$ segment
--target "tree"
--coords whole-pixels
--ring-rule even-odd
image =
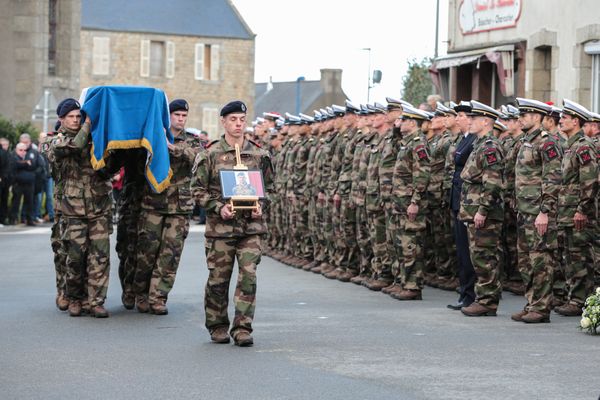
[[[19,137],[22,133],[26,133],[31,134],[32,140],[36,140],[39,135],[39,130],[33,125],[29,122],[14,122],[7,119],[0,115],[0,137],[7,138],[13,147],[18,141]]]
[[[433,93],[433,84],[429,74],[429,68],[431,65],[431,58],[424,58],[420,61],[413,59],[408,61],[408,70],[406,74],[403,78],[403,84],[402,95],[403,99],[418,107],[419,104],[426,102],[427,96]]]

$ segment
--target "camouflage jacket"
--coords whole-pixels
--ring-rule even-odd
[[[62,171],[64,163],[62,162],[64,159],[59,162],[56,159],[54,150],[56,143],[59,138],[59,132],[48,132],[46,138],[40,145],[40,152],[44,154],[47,159],[50,166],[51,176],[54,182],[53,202],[54,206],[54,210],[56,214],[62,214],[60,207],[61,201],[59,201],[63,198],[64,192],[64,182],[62,178]]]
[[[112,188],[110,181],[111,172],[104,168],[98,171],[94,170],[91,163],[91,151],[90,128],[89,124],[83,124],[79,132],[74,132],[61,127],[57,138],[51,142],[49,151],[53,152],[56,163],[61,164],[59,184],[62,185],[63,197],[57,199],[58,208],[63,215],[68,217],[91,218],[105,215],[111,212],[112,206],[111,192]]]
[[[378,169],[379,177],[379,188],[381,200],[385,202],[390,201],[392,196],[393,177],[396,160],[400,144],[401,136],[399,131],[395,133],[393,128],[391,129],[384,138],[383,146],[381,152]]]
[[[516,159],[515,174],[515,190],[518,212],[523,214],[536,215],[540,212],[549,213],[551,217],[556,218],[558,194],[561,182],[561,167],[562,149],[556,139],[541,129],[536,129],[525,136]]]
[[[371,151],[368,158],[368,164],[366,174],[366,194],[373,197],[373,196],[377,197],[377,202],[380,203],[379,180],[379,168],[382,150],[385,144],[385,136],[376,132],[375,141],[371,147]]]
[[[431,167],[431,176],[428,188],[429,198],[435,201],[429,204],[430,207],[438,207],[442,198],[443,188],[443,184],[445,177],[445,170],[446,156],[454,138],[453,138],[449,132],[445,132],[434,140],[430,142],[431,160],[430,169]]]
[[[338,186],[340,173],[341,171],[344,153],[348,139],[348,131],[337,132],[336,137],[332,143],[332,151],[330,154],[331,161],[329,171],[330,169],[327,185],[327,194],[331,199],[336,194],[338,194]]]
[[[362,135],[357,130],[353,129],[347,132],[346,143],[342,160],[341,168],[338,181],[338,186],[337,190],[338,194],[345,197],[349,197],[352,189],[352,177],[354,162],[354,156],[356,149],[357,143],[362,139]]]
[[[426,193],[430,179],[430,168],[431,158],[425,137],[421,131],[419,130],[405,136],[400,140],[398,154],[394,168],[392,197],[397,209],[403,212],[410,203],[417,205],[422,211],[426,206]]]
[[[562,226],[570,227],[574,225],[573,218],[576,212],[582,213],[588,218],[593,218],[595,214],[595,200],[598,189],[598,161],[593,141],[584,135],[581,130],[567,140],[566,149],[563,157],[561,166],[562,174],[562,182],[558,197],[558,223]]]
[[[286,187],[285,175],[283,172],[285,160],[288,151],[290,150],[293,143],[291,137],[287,137],[283,143],[278,153],[276,154],[273,167],[276,172],[274,186],[275,192],[276,190],[278,197],[284,194]]]
[[[320,171],[319,190],[329,197],[333,196],[329,190],[329,184],[332,172],[332,159],[337,143],[337,139],[338,133],[335,131],[331,131],[325,139],[320,152],[318,164]]]
[[[310,150],[310,139],[307,135],[303,137],[299,137],[297,142],[291,151],[294,155],[292,164],[289,166],[290,170],[290,179],[288,179],[288,185],[287,190],[292,192],[298,196],[306,196],[308,193],[306,183],[308,159]]]
[[[142,208],[162,214],[191,214],[194,206],[191,191],[192,168],[196,157],[202,149],[197,139],[194,135],[184,132],[174,138],[174,150],[169,149],[169,157],[172,174],[169,186],[160,193],[156,193],[151,189],[149,185],[144,185],[144,194],[142,198]]]
[[[321,190],[322,170],[322,160],[321,156],[323,149],[325,140],[322,136],[317,139],[315,139],[316,143],[313,158],[311,165],[311,171],[312,171],[310,180],[311,184],[310,188],[312,196],[316,197]]]
[[[320,141],[318,137],[311,136],[308,140],[307,147],[308,145],[308,152],[306,174],[305,181],[305,185],[306,189],[305,196],[310,197],[308,198],[316,196],[315,189],[315,172],[316,162],[315,158],[320,145]]]
[[[515,204],[515,168],[517,156],[524,141],[525,133],[522,133],[516,137],[512,138],[514,140],[507,139],[505,142],[506,146],[503,151],[504,156],[505,154],[504,167],[505,187],[504,194],[505,192],[504,198],[507,203]]]
[[[263,207],[263,217],[256,219],[251,218],[251,210],[241,210],[236,212],[234,218],[227,220],[222,219],[220,213],[222,207],[226,204],[226,200],[222,197],[219,171],[223,169],[232,169],[236,163],[235,149],[227,143],[223,135],[220,140],[214,141],[208,146],[204,152],[199,153],[193,167],[194,177],[192,183],[192,192],[196,202],[206,209],[207,219],[205,237],[212,238],[242,237],[253,234],[263,234],[267,232],[266,222],[264,218],[268,205],[268,197],[273,191],[273,173],[269,154],[252,141],[246,140],[241,150],[241,162],[250,169],[259,169],[262,173],[265,192],[265,199],[260,201]]]
[[[369,162],[372,153],[372,149],[377,145],[378,136],[376,131],[372,131],[363,134],[363,138],[361,142],[357,147],[358,166],[355,173],[353,170],[353,179],[351,191],[351,196],[354,202],[358,206],[364,206],[365,204],[367,181],[367,174]]]
[[[473,149],[460,176],[463,181],[459,219],[466,222],[472,222],[477,212],[491,220],[504,221],[504,203],[503,194],[505,186],[504,173],[504,153],[501,145],[490,130],[488,134],[476,139],[473,145]]]
[[[281,196],[286,197],[292,192],[291,181],[292,173],[294,166],[294,162],[296,155],[294,151],[299,141],[299,137],[294,137],[289,140],[288,144],[288,148],[285,154],[281,168],[277,174],[275,179],[279,178],[281,187],[280,188],[280,192]]]

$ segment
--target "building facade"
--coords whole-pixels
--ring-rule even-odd
[[[476,99],[496,107],[519,96],[560,103],[564,97],[574,100],[595,111],[600,111],[600,14],[596,11],[599,2],[592,0],[563,1],[559,0],[449,0],[448,42],[448,54],[435,60],[431,70],[433,79],[444,99],[461,100]]]

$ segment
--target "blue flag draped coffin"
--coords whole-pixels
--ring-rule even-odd
[[[173,137],[169,129],[170,121],[167,98],[164,92],[158,89],[146,87],[126,86],[98,86],[84,89],[81,95],[82,110],[89,116],[92,124],[92,138],[93,142],[91,160],[94,169],[101,169],[105,164],[105,159],[108,155],[109,150],[139,148],[145,148],[148,152],[145,172],[147,180],[155,192],[162,192],[169,184],[172,173],[170,166],[167,142],[173,143]]]

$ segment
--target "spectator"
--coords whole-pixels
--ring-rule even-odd
[[[40,215],[41,211],[41,194],[48,175],[48,169],[47,164],[37,149],[36,145],[32,143],[31,136],[27,133],[22,133],[19,138],[19,142],[25,144],[27,149],[27,159],[31,159],[35,158],[35,166],[36,164],[33,197],[33,207],[31,211],[32,222],[39,223],[43,222]],[[25,208],[23,208],[21,215],[21,220],[25,220]]]
[[[33,227],[33,199],[37,165],[37,157],[35,153],[27,150],[26,144],[22,143],[18,143],[12,158],[12,167],[14,170],[14,181],[12,187],[13,196],[9,224],[13,224],[17,222],[22,198],[23,200],[23,207],[27,225]]]
[[[8,213],[8,194],[10,186],[10,180],[11,176],[10,169],[10,155],[8,151],[8,141],[4,138],[0,138],[0,226],[7,223]],[[6,147],[4,146],[4,142],[6,142]]]
[[[54,183],[52,177],[51,170],[51,166],[45,154],[40,151],[38,145],[38,150],[40,157],[40,161],[44,163],[43,172],[40,172],[41,190],[37,195],[37,199],[33,199],[36,206],[34,216],[40,222],[44,216],[44,220],[52,222],[54,219],[53,194],[53,187]],[[42,145],[48,135],[44,132],[40,133],[38,144]],[[45,195],[45,214],[42,216],[41,208],[43,200],[43,195]]]

